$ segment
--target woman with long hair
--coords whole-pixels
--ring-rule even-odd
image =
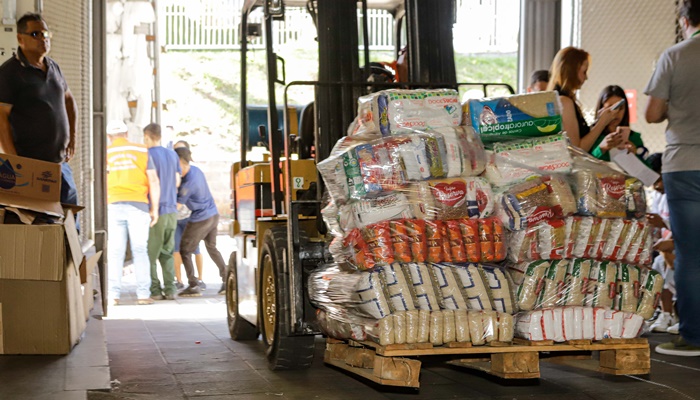
[[[547,90],[554,90],[559,93],[562,106],[562,121],[564,130],[569,138],[572,145],[579,147],[587,152],[591,149],[606,127],[614,117],[614,112],[608,108],[602,109],[595,124],[591,128],[586,122],[576,98],[576,93],[582,86],[587,79],[587,73],[590,62],[590,56],[586,51],[573,47],[567,47],[560,50],[555,57],[550,70],[551,75]]]
[[[596,115],[603,109],[612,107],[622,101],[620,107],[613,111],[613,118],[596,141],[591,149],[590,154],[599,159],[606,161],[610,161],[609,151],[614,148],[626,149],[630,152],[639,156],[638,149],[643,148],[644,144],[640,133],[631,130],[629,126],[629,107],[625,92],[620,86],[614,85],[606,86],[601,92],[596,107]]]

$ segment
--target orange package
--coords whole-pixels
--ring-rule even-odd
[[[499,219],[495,218],[491,218],[493,225],[493,244],[495,257],[494,261],[499,262],[505,260],[507,253],[507,248],[504,242],[505,240],[505,234],[504,227],[502,223]]]
[[[346,247],[352,247],[355,265],[360,269],[364,269],[365,270],[374,268],[376,264],[372,254],[366,242],[365,242],[359,229],[355,228],[348,235],[345,240]]]
[[[418,219],[411,219],[406,221],[408,235],[411,243],[411,251],[414,262],[425,262],[426,260],[427,249],[426,234],[425,221]]]
[[[466,253],[459,220],[447,220],[446,224],[449,237],[451,254],[451,261],[457,263],[463,263],[467,262],[468,258]]]
[[[481,253],[479,241],[479,224],[477,220],[463,218],[460,221],[460,228],[465,247],[468,262],[473,263],[477,263],[481,261]]]
[[[426,221],[426,227],[427,255],[427,259],[429,262],[438,263],[443,261],[442,252],[442,248],[443,238],[441,235],[440,228],[437,223],[439,221]]]
[[[481,262],[493,262],[495,258],[493,227],[493,223],[491,219],[481,219],[478,223],[479,234],[480,250]]]
[[[394,253],[391,238],[389,221],[385,221],[370,225],[363,229],[363,236],[374,258],[375,262],[387,263],[390,264],[394,262]]]
[[[394,257],[396,261],[406,263],[412,261],[412,257],[410,245],[410,239],[408,236],[405,220],[398,220],[394,221],[390,221],[390,231],[392,243],[393,243]]]
[[[451,253],[449,237],[448,231],[445,222],[440,220],[436,220],[435,223],[439,231],[442,238],[443,238],[442,243],[442,247],[441,256],[443,261],[448,262],[451,260]]]

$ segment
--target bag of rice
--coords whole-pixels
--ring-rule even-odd
[[[664,279],[656,270],[646,270],[642,282],[642,288],[641,297],[636,312],[638,314],[645,320],[650,319],[658,305],[664,285]]]
[[[434,311],[440,309],[442,297],[436,283],[437,281],[433,269],[428,267],[426,263],[408,263],[402,265],[406,277],[411,279],[417,300],[417,309],[424,310]]]
[[[591,267],[593,261],[584,259],[577,259],[572,263],[570,265],[566,280],[564,302],[567,306],[581,306],[584,304]]]
[[[544,277],[547,270],[551,266],[550,261],[542,260],[529,263],[524,272],[522,283],[518,287],[516,293],[517,301],[517,305],[520,310],[532,310],[535,306],[540,293],[543,288],[544,282]]]
[[[454,265],[455,277],[463,292],[463,296],[467,302],[468,309],[477,310],[492,310],[492,305],[487,284],[478,265],[476,264],[465,264],[463,265]]]

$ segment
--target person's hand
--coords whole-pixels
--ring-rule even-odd
[[[658,251],[661,252],[670,252],[674,251],[675,248],[673,239],[661,239],[654,244],[653,249]]]
[[[153,209],[150,213],[151,220],[150,227],[152,227],[156,225],[157,223],[159,218],[158,211],[153,211]]]
[[[615,118],[617,115],[618,110],[613,110],[609,107],[601,109],[598,113],[598,123],[602,123],[605,126],[609,125]]]
[[[75,140],[71,138],[65,150],[66,155],[65,157],[65,161],[67,162],[71,160],[74,157],[75,153]]]
[[[622,143],[622,138],[618,132],[614,132],[607,134],[601,143],[600,143],[599,147],[602,151],[607,152],[612,149],[621,145]]]
[[[652,227],[657,228],[666,228],[666,225],[663,219],[657,214],[654,214],[650,213],[646,215],[647,219],[647,220]]]

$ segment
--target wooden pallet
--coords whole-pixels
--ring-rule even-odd
[[[644,375],[650,372],[650,351],[647,339],[606,339],[602,341],[579,340],[562,343],[554,343],[550,341],[534,342],[516,339],[511,343],[495,342],[482,346],[473,346],[469,343],[450,343],[440,346],[434,346],[430,343],[382,345],[371,342],[344,341],[328,338],[324,359],[326,363],[337,367],[383,385],[419,388],[421,362],[411,357],[438,355],[455,357],[449,363],[453,365],[479,370],[506,379],[531,379],[540,377],[540,355],[543,360],[590,369],[591,362],[597,362],[596,370],[613,375]],[[592,352],[600,352],[599,360],[592,360]]]

